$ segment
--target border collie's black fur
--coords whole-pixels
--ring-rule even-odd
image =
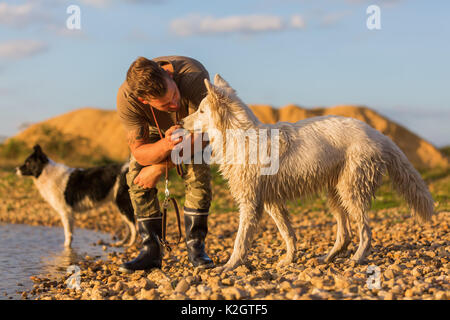
[[[53,161],[46,156],[39,145],[36,145],[32,154],[26,159],[24,164],[16,169],[18,175],[25,176],[32,176],[41,195],[60,215],[65,230],[65,247],[71,247],[72,238],[74,213],[81,212],[94,208],[109,201],[113,201],[118,208],[127,226],[127,236],[115,245],[122,245],[129,237],[128,247],[136,241],[136,231],[133,208],[131,202],[126,181],[126,174],[128,170],[128,163],[123,165],[113,164],[85,169],[71,168]]]

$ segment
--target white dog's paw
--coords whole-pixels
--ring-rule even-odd
[[[230,271],[234,269],[235,268],[232,268],[226,265],[225,265],[223,266],[222,266],[214,268],[214,271],[217,273],[222,273]]]
[[[287,266],[291,264],[292,262],[293,264],[293,259],[291,259],[286,257],[282,259],[277,263],[277,266],[278,268],[282,268]]]
[[[234,270],[235,268],[239,266],[239,264],[237,263],[231,263],[227,262],[225,265],[218,267],[214,268],[214,269],[217,273],[221,273]]]
[[[327,264],[335,259],[331,258],[330,258],[328,254],[326,254],[317,258],[319,262],[323,264]]]
[[[224,271],[224,266],[218,266],[220,267],[216,267],[212,270],[218,274],[223,273]]]
[[[350,261],[354,261],[355,263],[359,265],[360,264],[365,264],[367,261],[366,256],[360,256],[355,254],[351,257]]]

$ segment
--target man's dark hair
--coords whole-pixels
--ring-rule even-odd
[[[155,62],[143,57],[138,57],[131,65],[127,73],[127,82],[130,88],[133,92],[136,95],[143,98],[158,98],[164,96],[167,91],[167,87],[165,79],[167,77],[167,73]]]

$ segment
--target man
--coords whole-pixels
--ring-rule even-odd
[[[125,81],[118,90],[117,103],[118,114],[126,130],[128,143],[131,152],[130,169],[127,175],[127,181],[138,227],[143,243],[143,248],[137,258],[121,265],[120,269],[124,272],[129,272],[161,267],[162,259],[161,241],[162,231],[162,216],[157,197],[156,184],[165,171],[167,158],[172,168],[174,166],[170,159],[171,152],[182,138],[172,140],[173,132],[180,127],[176,125],[176,114],[181,119],[194,112],[207,92],[203,81],[210,76],[201,63],[191,58],[178,56],[165,56],[151,60],[140,57],[131,64]],[[213,262],[205,252],[205,238],[207,234],[207,220],[211,200],[210,169],[207,164],[186,164],[184,178],[186,190],[184,209],[186,243],[189,260],[194,267],[214,267]],[[151,109],[153,108],[157,122],[164,136],[161,140]]]

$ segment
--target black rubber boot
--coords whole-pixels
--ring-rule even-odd
[[[205,240],[208,230],[207,223],[208,215],[191,215],[185,214],[185,227],[186,243],[188,252],[188,256],[189,260],[194,267],[206,268],[210,268],[214,267],[214,263],[208,256],[205,251]]]
[[[142,239],[143,247],[138,257],[131,261],[122,264],[119,268],[120,271],[130,273],[139,270],[148,270],[154,268],[161,268],[162,260],[162,250],[160,242],[162,234],[162,217],[159,218],[141,219],[137,219],[138,231]]]

